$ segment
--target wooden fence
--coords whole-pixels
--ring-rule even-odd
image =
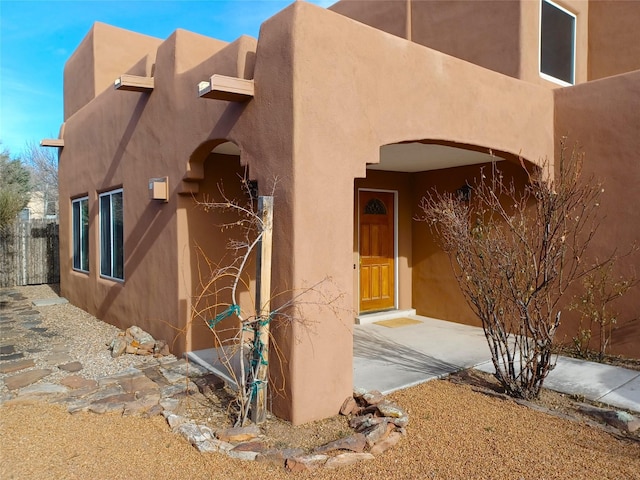
[[[13,226],[0,230],[0,287],[8,287],[59,282],[59,228],[57,220],[41,219],[26,221],[17,221]]]

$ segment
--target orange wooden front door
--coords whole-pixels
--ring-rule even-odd
[[[394,194],[390,192],[359,191],[359,247],[360,269],[360,312],[389,309],[395,306],[394,289]]]

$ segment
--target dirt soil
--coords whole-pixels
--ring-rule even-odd
[[[319,471],[294,476],[301,478],[415,479],[420,478],[449,479],[640,479],[640,439],[611,434],[598,427],[586,425],[579,419],[567,420],[485,393],[493,389],[490,378],[474,371],[448,380],[434,381],[398,392],[389,396],[408,411],[411,418],[407,436],[396,447],[373,460],[335,471]],[[0,408],[0,479],[178,479],[277,479],[292,476],[279,466],[255,462],[243,462],[218,454],[201,454],[170,430],[162,417],[144,418],[82,413],[71,415],[59,406],[36,403],[25,405],[5,405]],[[303,439],[314,435],[323,436],[322,430],[337,420],[331,419],[302,427],[289,427]],[[545,392],[547,409],[566,408],[567,397],[553,399],[556,394]],[[294,440],[296,435],[290,431],[283,438]],[[278,428],[287,428],[283,421]]]

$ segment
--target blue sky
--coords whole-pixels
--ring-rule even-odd
[[[28,142],[38,142],[43,138],[56,138],[63,119],[63,70],[64,64],[96,21],[105,23],[164,39],[177,29],[181,28],[231,42],[243,33],[257,38],[261,23],[290,4],[293,0],[138,0],[129,1],[109,0],[68,0],[64,1],[30,0],[0,0],[0,140],[2,149],[8,149],[12,157],[20,157]],[[310,0],[324,7],[336,3],[332,0]]]

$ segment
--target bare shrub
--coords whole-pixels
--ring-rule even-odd
[[[555,366],[552,350],[555,335],[560,323],[560,302],[570,285],[596,267],[585,262],[585,252],[595,233],[601,185],[592,178],[583,181],[581,174],[583,155],[574,149],[569,154],[563,142],[554,176],[553,165],[546,161],[542,168],[522,165],[528,176],[528,183],[522,188],[517,188],[512,181],[507,181],[495,163],[469,186],[470,196],[433,191],[420,201],[421,219],[427,223],[449,255],[456,278],[469,305],[481,321],[491,352],[496,377],[509,395],[519,398],[530,399],[537,396],[547,375]]]
[[[577,331],[573,338],[573,344],[576,354],[581,357],[603,361],[609,349],[613,332],[620,319],[619,314],[614,307],[615,301],[626,294],[634,287],[639,284],[640,280],[635,275],[615,277],[614,269],[619,260],[616,256],[588,273],[582,280],[582,290],[580,294],[575,296],[569,308],[578,312],[580,316]],[[637,317],[628,321],[638,321]],[[634,246],[632,252],[637,251]]]

